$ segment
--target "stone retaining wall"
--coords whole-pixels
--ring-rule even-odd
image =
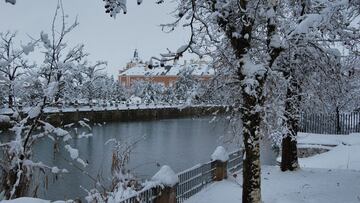
[[[172,107],[164,108],[133,109],[98,110],[64,112],[44,113],[44,116],[47,116],[46,121],[55,126],[64,125],[76,122],[83,119],[88,119],[92,122],[97,123],[117,121],[123,122],[132,121],[144,121],[162,119],[176,118],[196,116],[202,116],[211,115],[215,112],[224,113],[226,108],[221,106],[209,107],[190,106],[185,108]],[[9,127],[9,124],[0,124],[0,129],[4,129]]]

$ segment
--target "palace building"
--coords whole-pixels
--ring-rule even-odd
[[[209,67],[207,62],[202,60],[192,60],[189,62],[185,61],[182,65],[178,64],[174,64],[170,65],[166,64],[161,64],[158,62],[156,62],[150,66],[146,63],[140,60],[137,50],[135,50],[133,58],[126,66],[124,69],[119,71],[118,79],[121,84],[127,87],[131,86],[132,83],[137,80],[145,80],[161,84],[167,87],[172,85],[178,78],[182,70],[187,69],[193,76],[197,77],[201,80],[207,80],[214,76],[214,69]]]

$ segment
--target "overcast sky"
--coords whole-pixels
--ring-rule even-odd
[[[125,15],[119,14],[116,19],[110,18],[104,11],[104,4],[102,0],[63,0],[63,4],[65,9],[65,13],[69,15],[68,22],[72,22],[77,15],[80,24],[68,37],[68,45],[75,45],[81,43],[85,44],[85,50],[92,55],[88,58],[92,61],[103,60],[108,61],[108,73],[114,75],[131,59],[133,52],[136,47],[139,51],[140,57],[147,61],[152,56],[165,52],[167,48],[176,51],[179,47],[187,42],[189,36],[185,28],[179,28],[175,32],[168,34],[161,31],[159,24],[164,23],[168,23],[174,19],[169,15],[175,6],[168,3],[157,5],[154,0],[145,0],[142,5],[137,6],[135,0],[128,1],[128,13]],[[8,4],[4,0],[0,0],[0,32],[4,32],[8,30],[14,31],[18,31],[18,39],[27,42],[28,35],[38,38],[41,31],[49,32],[53,15],[57,4],[57,0],[18,0],[15,6]]]

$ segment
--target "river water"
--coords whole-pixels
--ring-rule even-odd
[[[71,146],[78,149],[80,157],[88,163],[87,167],[82,169],[105,184],[109,183],[111,175],[112,144],[105,144],[109,139],[124,140],[140,140],[134,147],[130,160],[129,166],[138,178],[148,179],[159,170],[159,166],[168,165],[176,172],[180,172],[197,164],[206,162],[210,160],[210,156],[216,147],[220,145],[227,147],[229,151],[234,150],[236,146],[223,143],[219,137],[227,134],[226,121],[210,122],[211,118],[206,117],[204,118],[188,118],[135,122],[115,122],[92,126],[92,132],[93,136],[86,138],[75,138],[70,141]],[[87,175],[72,164],[69,163],[70,157],[68,153],[61,147],[59,153],[54,153],[54,143],[49,139],[45,139],[37,142],[34,155],[35,160],[40,160],[48,165],[66,169],[70,172],[56,177],[52,175],[48,177],[46,183],[39,179],[40,186],[37,193],[39,197],[51,200],[83,198],[86,194],[85,189],[89,189],[94,188],[95,182]],[[262,164],[275,164],[275,154],[272,150],[269,142],[263,142],[262,153]],[[42,189],[45,184],[47,190]],[[81,165],[75,163],[77,167]]]

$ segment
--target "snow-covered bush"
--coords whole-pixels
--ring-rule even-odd
[[[130,160],[131,153],[135,146],[142,139],[124,140],[120,141],[113,139],[109,139],[104,145],[112,145],[113,152],[112,155],[111,174],[112,172],[112,182],[111,186],[107,188],[101,185],[102,188],[95,188],[88,191],[88,194],[85,199],[89,202],[105,202],[112,203],[119,202],[129,197],[137,194],[140,190],[144,188],[144,183],[141,183],[131,172],[128,167],[128,163]]]

